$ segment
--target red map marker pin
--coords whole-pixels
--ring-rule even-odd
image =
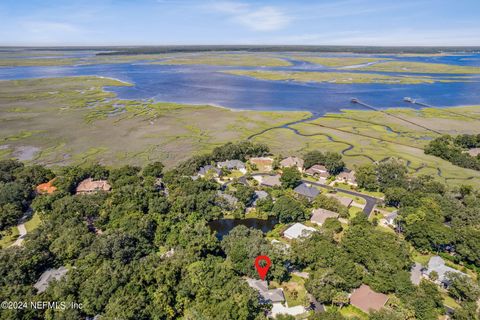
[[[265,280],[265,278],[268,272],[270,265],[271,267],[271,262],[268,256],[258,256],[255,260],[255,266],[259,275],[262,280]],[[264,265],[262,266],[260,263],[260,261],[264,261]]]

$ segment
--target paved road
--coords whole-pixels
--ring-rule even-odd
[[[17,225],[17,228],[19,232],[19,235],[15,242],[10,246],[21,246],[27,233],[27,231],[25,227],[24,223],[20,223],[22,224]]]
[[[363,207],[363,211],[368,217],[371,214],[375,206],[380,199],[357,192],[350,190],[339,188],[334,187],[317,182],[315,182],[307,180],[302,180],[302,182],[307,183],[325,188],[336,191],[340,191],[347,194],[355,196],[360,197],[366,200],[366,204],[364,208]]]
[[[369,217],[373,210],[375,206],[381,199],[370,196],[365,194],[350,190],[346,189],[338,188],[317,182],[301,179],[302,182],[325,188],[330,190],[339,191],[351,195],[365,199],[366,203],[365,207],[363,208],[363,212]],[[253,176],[272,175],[276,175],[276,173],[255,173],[251,175]],[[241,180],[244,176],[240,178]]]

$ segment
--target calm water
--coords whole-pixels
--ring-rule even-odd
[[[480,105],[480,75],[475,75],[469,82],[453,83],[440,83],[416,85],[358,84],[302,83],[287,81],[268,81],[224,74],[218,71],[229,69],[225,67],[201,66],[181,66],[151,65],[139,63],[127,63],[123,64],[108,64],[81,66],[43,67],[14,67],[0,68],[0,79],[14,79],[87,75],[95,75],[115,78],[132,83],[134,87],[116,87],[107,89],[118,94],[121,99],[153,99],[161,101],[195,104],[210,104],[239,109],[268,110],[307,110],[319,114],[338,111],[345,108],[360,108],[360,106],[350,104],[350,98],[356,97],[371,105],[382,108],[395,107],[412,107],[412,105],[402,102],[403,97],[407,96],[415,98],[419,101],[435,106]],[[463,65],[480,66],[480,54],[475,55],[455,56],[402,58],[402,60],[445,63]],[[304,62],[294,61],[294,65],[289,67],[259,68],[266,70],[308,71],[327,70],[323,67]],[[355,69],[349,69],[344,71],[351,72]],[[452,75],[443,75],[448,78]]]
[[[222,219],[216,220],[209,222],[209,225],[212,230],[216,232],[217,238],[222,239],[226,235],[234,228],[239,225],[243,225],[249,228],[252,228],[260,230],[264,233],[271,231],[278,222],[277,218],[273,217],[269,217],[267,220],[251,218],[245,219]]]

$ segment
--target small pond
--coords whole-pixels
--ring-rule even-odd
[[[264,233],[271,231],[278,222],[278,219],[275,217],[270,217],[268,219],[246,218],[248,219],[220,219],[209,222],[209,226],[212,230],[216,232],[217,238],[221,240],[224,236],[228,234],[232,229],[239,225],[243,225],[249,228],[252,228],[260,230]]]

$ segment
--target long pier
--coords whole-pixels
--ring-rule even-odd
[[[404,102],[405,102],[428,108],[439,108],[420,102],[416,101],[416,99],[406,98],[404,98]],[[480,118],[475,117],[470,115],[467,115],[459,113],[449,110],[441,109],[443,112],[458,116],[471,119],[474,120],[480,120]]]
[[[392,114],[386,111],[367,104],[356,98],[353,98],[350,102],[355,103],[365,107],[374,111],[380,112],[389,116],[408,123],[416,126],[426,130],[437,134],[442,135],[440,132],[409,120],[394,114]]]

